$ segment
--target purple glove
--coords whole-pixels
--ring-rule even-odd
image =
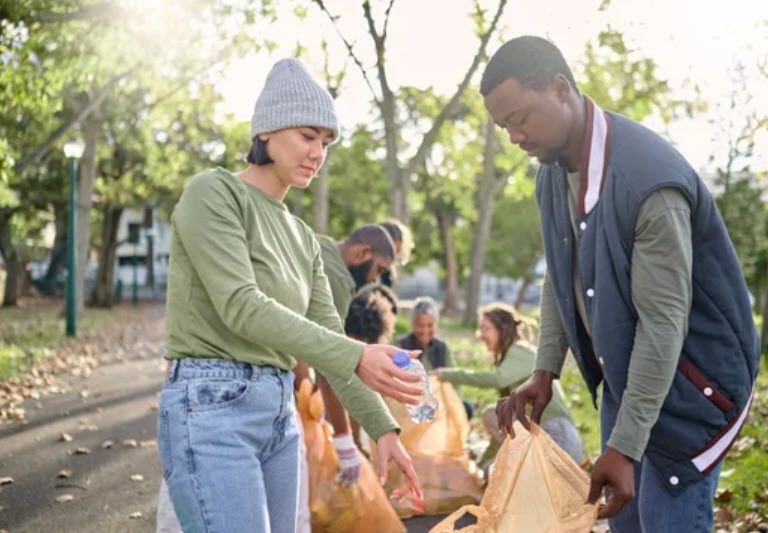
[[[333,444],[339,460],[339,471],[336,477],[336,482],[344,486],[355,484],[360,476],[361,468],[361,458],[351,434],[344,434],[339,436],[333,437]]]

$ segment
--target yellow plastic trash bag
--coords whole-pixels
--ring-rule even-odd
[[[469,433],[469,424],[464,406],[454,387],[450,384],[441,382],[430,375],[429,380],[431,390],[440,402],[433,421],[426,423],[416,423],[408,415],[404,404],[388,398],[385,400],[393,416],[402,429],[400,439],[407,451],[417,452],[445,457],[464,457],[465,453],[463,447]]]
[[[516,439],[507,438],[500,449],[484,496],[480,506],[466,506],[452,514],[432,529],[430,533],[445,533],[457,531],[454,527],[455,522],[467,512],[477,517],[477,524],[458,530],[464,533],[499,533],[514,532],[537,533],[589,533],[597,517],[597,504],[591,505],[585,503],[589,492],[589,477],[539,426],[532,424],[530,434],[516,421],[515,428]]]
[[[421,510],[412,500],[407,498],[402,501],[391,501],[400,518],[408,518],[416,514],[436,515],[450,513],[463,505],[478,503],[482,497],[482,475],[473,462],[469,460],[462,447],[469,432],[469,426],[464,406],[452,385],[440,382],[435,378],[430,378],[430,387],[440,403],[433,422],[417,424],[410,419],[403,404],[390,399],[385,400],[392,414],[402,429],[400,439],[411,457],[423,490],[425,511]],[[389,468],[386,489],[388,493],[404,482],[403,475],[393,463]]]
[[[332,433],[330,425],[322,419],[324,406],[320,391],[313,392],[311,383],[307,379],[301,383],[297,398],[297,406],[303,425],[309,473],[311,524],[313,533],[368,533],[373,530],[383,533],[404,533],[406,529],[392,507],[369,462],[363,456],[361,474],[357,483],[348,487],[343,487],[335,482],[339,462],[331,438]]]

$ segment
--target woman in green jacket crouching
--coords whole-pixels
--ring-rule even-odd
[[[480,340],[484,341],[493,359],[496,369],[492,371],[477,371],[454,368],[441,368],[433,372],[440,380],[454,384],[498,389],[501,396],[505,396],[528,379],[534,370],[535,348],[521,339],[522,321],[513,307],[499,303],[490,304],[481,311],[477,334]],[[581,440],[564,400],[562,389],[558,386],[553,388],[553,398],[542,415],[541,426],[578,464],[582,461],[583,449]],[[496,449],[506,436],[499,428],[494,406],[487,407],[483,414],[484,425],[493,438],[491,445],[481,461],[482,466],[495,456]]]

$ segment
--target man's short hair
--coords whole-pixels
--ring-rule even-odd
[[[558,74],[562,74],[578,94],[578,88],[570,68],[559,49],[551,42],[546,39],[535,36],[522,36],[510,40],[503,45],[495,52],[489,61],[483,73],[480,86],[480,91],[483,96],[487,96],[490,92],[507,79],[514,78],[523,86],[538,90],[542,90],[548,86]]]
[[[394,244],[389,234],[381,225],[367,224],[353,231],[345,241],[350,244],[362,244],[370,246],[373,252],[391,259],[395,258],[395,249]]]

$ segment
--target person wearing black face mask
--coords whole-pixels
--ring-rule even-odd
[[[315,235],[320,245],[324,271],[328,279],[333,298],[333,302],[342,323],[346,320],[350,305],[355,295],[363,286],[379,281],[381,275],[391,267],[396,255],[396,248],[388,232],[381,225],[364,225],[351,233],[345,240],[338,242],[326,235]],[[339,480],[345,484],[355,483],[359,475],[361,460],[350,431],[350,422],[346,411],[326,380],[318,373],[317,382],[323,394],[326,411],[335,431],[333,440],[340,462]],[[306,367],[298,370],[299,374],[307,372]]]

